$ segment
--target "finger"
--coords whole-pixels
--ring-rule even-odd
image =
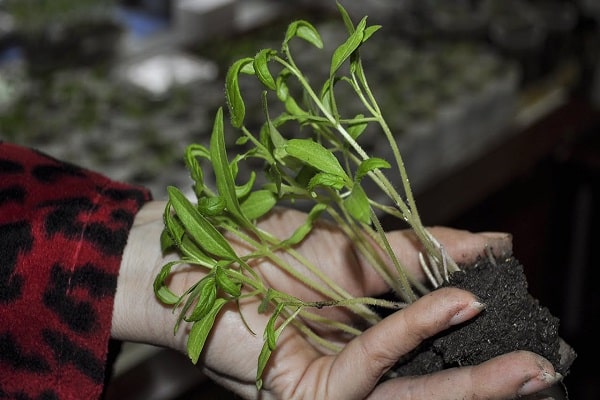
[[[349,343],[337,357],[332,368],[332,384],[337,385],[346,395],[339,398],[357,398],[357,393],[366,396],[383,375],[396,363],[398,359],[416,348],[423,340],[436,334],[454,325],[465,321],[475,316],[483,309],[483,305],[477,301],[474,295],[468,292],[454,288],[448,288],[435,291],[423,297],[408,307],[391,315],[380,322]],[[360,366],[360,374],[356,374],[356,366]]]
[[[510,234],[504,233],[497,233],[487,232],[477,233],[445,227],[433,227],[428,229],[434,238],[439,242],[450,257],[459,264],[465,264],[473,261],[480,256],[485,255],[485,249],[489,248],[495,256],[502,257],[512,253],[512,238]],[[423,249],[422,245],[418,242],[416,236],[413,231],[404,231],[402,235],[394,235],[390,240],[393,248],[403,252],[403,257],[402,259],[411,270],[420,270],[418,255]]]
[[[433,227],[428,229],[432,235],[443,247],[449,256],[460,265],[465,265],[476,260],[480,256],[485,256],[486,248],[491,250],[495,257],[502,258],[512,254],[512,237],[509,233],[493,232],[485,232],[477,233],[445,227]],[[416,279],[423,281],[425,277],[419,262],[419,253],[423,251],[423,247],[412,230],[398,230],[387,233],[388,240],[397,257]],[[390,289],[383,280],[364,258],[360,258],[365,276],[365,292],[373,294],[380,294]]]
[[[499,356],[476,366],[449,369],[433,374],[415,377],[396,378],[379,385],[368,398],[369,400],[398,398],[399,392],[407,398],[448,400],[453,399],[485,399],[492,400],[509,399],[529,395],[550,387],[560,380],[561,376],[555,372],[550,362],[537,354],[525,351],[518,351]]]

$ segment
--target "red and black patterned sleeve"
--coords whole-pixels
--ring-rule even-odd
[[[101,175],[55,159],[34,150],[0,142],[0,398],[29,399],[98,399],[102,394],[114,298],[120,261],[135,214],[150,197],[150,193],[142,188],[112,181]]]

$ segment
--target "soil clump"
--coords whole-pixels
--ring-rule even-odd
[[[559,336],[559,319],[551,314],[548,308],[544,307],[528,291],[528,286],[523,267],[515,257],[510,257],[500,260],[482,258],[478,259],[475,264],[451,275],[448,282],[443,285],[462,288],[475,294],[486,305],[486,309],[475,318],[461,325],[451,328],[424,342],[394,368],[395,375],[419,375],[435,372],[447,368],[478,364],[496,356],[516,350],[528,350],[541,355],[548,359],[559,373],[566,377],[576,354]]]

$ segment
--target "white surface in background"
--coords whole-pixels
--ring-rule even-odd
[[[172,53],[162,53],[153,55],[124,67],[123,75],[126,80],[134,85],[147,91],[154,96],[161,96],[165,94],[174,87],[180,85],[185,85],[200,81],[208,81],[216,79],[218,74],[218,67],[214,62],[186,55],[187,54],[171,52]]]

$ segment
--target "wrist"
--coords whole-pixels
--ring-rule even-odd
[[[186,350],[187,329],[185,324],[174,334],[174,328],[178,315],[168,306],[161,303],[154,294],[153,287],[154,279],[164,264],[179,257],[175,254],[162,254],[159,238],[163,229],[163,214],[166,202],[152,201],[143,206],[136,216],[122,258],[114,304],[111,333],[113,338],[126,341],[145,343],[174,349],[182,352]],[[181,272],[172,274],[170,286],[176,294],[182,293],[187,285],[189,272],[184,268],[180,268]]]

